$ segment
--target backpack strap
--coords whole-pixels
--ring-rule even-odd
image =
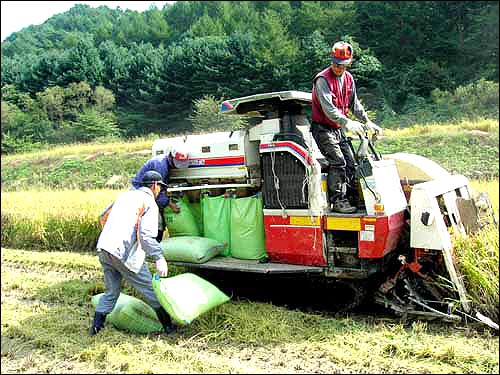
[[[106,207],[100,215],[99,217],[99,221],[102,227],[103,226],[104,226],[107,221],[108,218],[112,208],[114,204],[114,200],[111,204]]]

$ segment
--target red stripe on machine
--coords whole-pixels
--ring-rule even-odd
[[[262,144],[260,145],[260,149],[266,149],[281,148],[285,147],[286,148],[290,148],[301,156],[307,163],[311,165],[313,164],[312,160],[305,150],[296,144],[292,142],[282,141],[284,142],[275,142],[268,144]]]
[[[225,166],[231,166],[244,165],[245,161],[245,156],[233,156],[231,157],[226,157],[204,158],[196,158],[190,159],[190,167],[204,167]]]

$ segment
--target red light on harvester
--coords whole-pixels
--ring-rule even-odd
[[[221,105],[220,111],[223,112],[227,111],[235,109],[234,108],[234,106],[228,101],[224,101]]]

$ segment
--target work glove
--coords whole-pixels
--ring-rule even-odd
[[[361,136],[362,136],[364,131],[365,127],[362,123],[353,120],[347,119],[347,122],[345,126],[347,130],[353,133],[355,133]]]
[[[375,138],[382,135],[382,128],[374,123],[370,120],[368,120],[365,125],[366,125],[368,129],[372,132]]]
[[[168,268],[166,260],[162,257],[163,258],[158,259],[155,263],[156,268],[160,277],[166,277],[168,273]]]

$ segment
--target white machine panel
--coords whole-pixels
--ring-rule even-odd
[[[418,181],[422,182],[427,181],[444,178],[451,175],[450,173],[437,163],[429,159],[419,155],[407,153],[396,153],[392,154],[387,154],[382,158],[395,160],[397,169],[401,180]]]
[[[457,191],[459,191],[463,198],[469,198],[468,185],[468,181],[464,176],[458,175],[453,175],[445,179],[429,181],[424,183],[417,184],[413,187],[410,200],[411,210],[411,246],[417,248],[423,248],[439,250],[451,249],[452,245],[449,230],[445,222],[445,214],[450,227],[455,231],[455,234],[461,234],[465,235],[465,229],[461,221],[461,217],[456,204],[457,196]]]
[[[259,124],[249,129],[249,141],[262,141],[262,137],[266,138],[263,142],[271,141],[275,134],[279,132],[280,125],[279,122],[279,118],[274,119],[265,119]]]
[[[384,205],[384,215],[391,215],[398,212],[404,211],[407,207],[406,199],[401,186],[394,160],[381,160],[379,161],[371,161],[372,171],[372,176],[365,177],[365,180],[361,179],[360,183],[361,185],[367,213],[367,215],[376,215],[374,208],[375,203],[380,203]]]
[[[156,140],[153,144],[152,151],[154,155],[168,153],[171,149],[184,144],[189,153],[189,164],[188,168],[176,169],[171,169],[171,179],[185,179],[189,180],[206,179],[227,179],[246,180],[249,176],[248,167],[257,167],[259,162],[258,155],[258,143],[250,142],[247,130],[239,130],[231,132],[220,132],[205,134],[190,135]]]
[[[467,200],[470,196],[468,180],[463,175],[452,175],[438,180],[433,180],[414,185],[412,191],[410,200],[411,210],[411,225],[410,246],[414,248],[420,248],[438,250],[442,251],[446,266],[451,280],[456,286],[460,296],[460,300],[466,312],[470,312],[470,304],[467,298],[463,281],[458,275],[454,264],[452,240],[452,235],[462,235],[466,234],[457,205],[457,199],[459,195]]]

